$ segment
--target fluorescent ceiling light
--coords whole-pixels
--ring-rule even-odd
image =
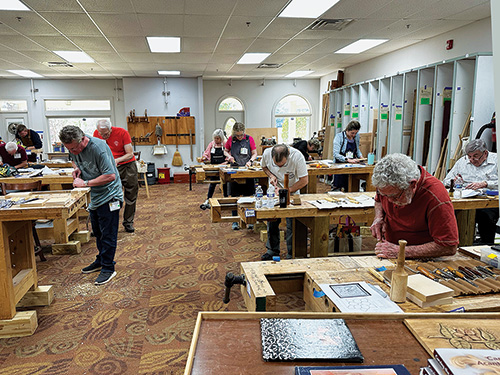
[[[21,76],[29,78],[38,78],[43,77],[43,76],[34,72],[30,70],[7,70],[8,72]]]
[[[1,0],[0,3],[0,10],[11,10],[30,11],[30,9],[23,4],[23,3],[18,0]]]
[[[94,63],[95,61],[88,55],[85,52],[81,51],[52,51],[68,62],[75,63]]]
[[[280,13],[278,17],[303,18],[317,18],[320,16],[337,3],[340,0],[292,0],[286,8]]]
[[[379,45],[389,40],[387,39],[361,39],[335,52],[341,54],[355,54],[360,53]]]
[[[312,70],[302,71],[298,70],[298,71],[293,72],[285,76],[287,78],[297,78],[305,76],[310,74],[314,72]]]
[[[150,51],[154,53],[180,53],[180,37],[147,37],[147,41],[149,45]]]
[[[258,64],[260,63],[267,58],[270,54],[271,53],[245,53],[240,59],[237,63],[238,64]]]
[[[158,71],[158,74],[161,75],[180,75],[180,71],[171,71],[161,70],[163,71]]]

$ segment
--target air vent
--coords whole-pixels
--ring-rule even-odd
[[[263,63],[259,65],[258,68],[269,69],[276,69],[282,66],[282,64],[272,63]]]
[[[68,68],[73,68],[73,65],[67,62],[48,62],[44,63],[49,67]]]
[[[319,19],[315,21],[306,29],[311,30],[317,30],[340,31],[353,21],[353,19]]]

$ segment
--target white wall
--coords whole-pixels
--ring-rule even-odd
[[[492,30],[493,34],[492,42],[493,50],[494,79],[495,95],[495,106],[496,112],[498,115],[500,108],[500,38],[499,36],[500,32],[500,28],[499,24],[500,20],[500,2],[496,1],[491,1]],[[497,150],[498,148],[498,140],[500,127],[497,120],[496,124],[497,140]],[[497,166],[500,172],[500,152],[497,152]]]
[[[135,109],[137,116],[143,116],[145,108],[150,116],[175,116],[182,107],[190,107],[190,114],[195,117],[196,135],[196,143],[193,147],[193,160],[190,159],[190,145],[180,145],[179,150],[184,164],[192,164],[196,161],[196,157],[201,155],[201,146],[200,136],[203,132],[203,112],[200,108],[199,103],[199,80],[196,78],[167,78],[167,91],[171,91],[168,97],[168,105],[165,101],[165,97],[162,93],[165,91],[163,78],[123,78],[123,84],[125,101],[124,122],[130,110]],[[166,164],[171,168],[169,173],[185,172],[184,167],[173,167],[171,164],[176,145],[167,145],[167,155],[152,155],[153,146],[136,146],[137,151],[141,151],[141,159],[150,162],[154,162],[156,168],[162,167]]]
[[[223,126],[223,124],[216,124],[216,115],[217,105],[222,97],[233,96],[240,98],[243,103],[245,108],[245,126],[248,128],[260,128],[273,127],[273,110],[276,103],[285,96],[291,94],[295,94],[304,97],[310,104],[312,108],[311,129],[311,134],[319,129],[321,119],[318,115],[321,105],[318,101],[319,83],[319,79],[297,79],[296,81],[292,80],[265,80],[265,84],[262,87],[262,80],[254,80],[232,81],[231,87],[228,80],[220,81],[204,80],[204,90],[203,94],[204,100],[205,124],[205,144],[211,140],[211,135],[214,129]]]
[[[492,52],[491,19],[487,18],[485,19],[427,40],[385,55],[354,65],[344,70],[345,75],[344,82],[355,83],[375,78],[379,78],[385,75],[393,75],[400,71],[405,71],[409,69],[426,65],[476,52]],[[450,39],[454,39],[454,47],[450,50],[445,50],[445,42]]]
[[[50,151],[48,136],[48,125],[45,116],[44,99],[107,99],[111,100],[112,106],[112,121],[119,126],[126,127],[126,123],[123,122],[124,105],[123,100],[123,94],[121,91],[117,96],[115,86],[121,87],[121,80],[34,80],[34,87],[39,91],[35,93],[36,102],[32,101],[31,90],[31,84],[29,79],[2,79],[0,82],[0,99],[23,99],[28,101],[28,126],[34,130],[40,130],[44,131],[44,152]],[[0,134],[10,140],[12,136],[7,136],[7,132],[5,128],[5,123],[0,124]]]

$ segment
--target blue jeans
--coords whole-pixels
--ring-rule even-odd
[[[101,265],[103,271],[114,272],[114,267],[115,263],[114,259],[117,245],[117,235],[118,231],[120,210],[110,211],[109,202],[104,204],[93,210],[89,210],[90,218],[93,232],[96,238],[96,245],[99,253],[96,257],[96,263]]]
[[[273,256],[279,256],[280,250],[280,238],[279,227],[281,219],[273,221],[268,221],[267,226],[267,231],[268,237],[266,245],[267,253]],[[292,250],[293,236],[292,231],[293,219],[289,218],[286,218],[286,232],[285,236],[287,247],[287,252],[290,257],[292,256]]]

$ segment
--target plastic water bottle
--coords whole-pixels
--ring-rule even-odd
[[[256,189],[255,196],[255,208],[257,209],[261,209],[263,205],[263,190],[261,186],[259,184]]]
[[[463,184],[463,180],[461,176],[457,176],[456,180],[455,178],[454,195],[454,199],[461,199],[462,197]]]
[[[270,208],[274,208],[275,200],[275,190],[274,185],[271,184],[268,188],[267,191],[267,207]]]

